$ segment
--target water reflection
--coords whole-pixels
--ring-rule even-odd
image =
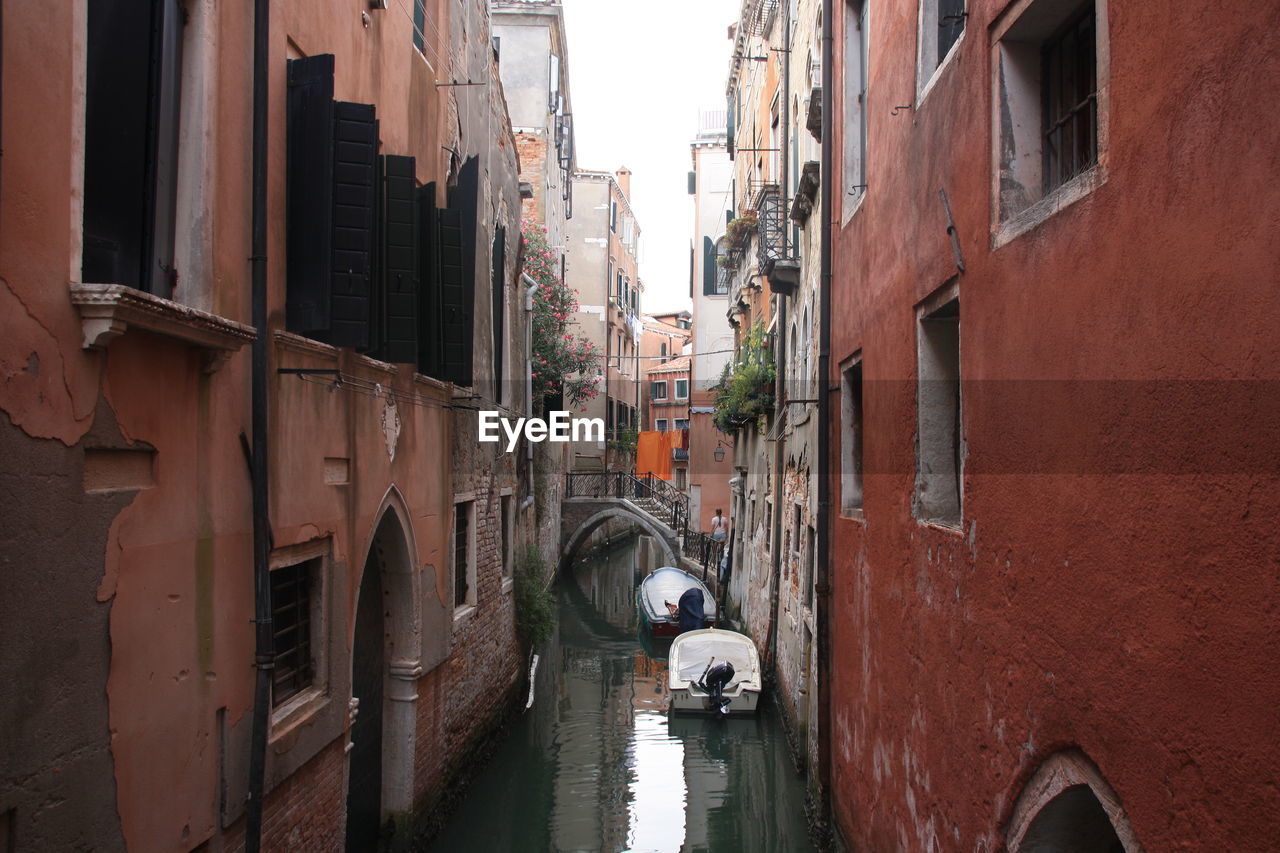
[[[669,715],[665,655],[670,643],[641,638],[633,594],[643,574],[656,566],[644,537],[631,536],[585,555],[557,585],[559,622],[540,663],[533,708],[522,716],[430,849],[441,851],[769,851],[810,850],[803,809],[803,783],[793,769],[781,727],[769,709],[752,718],[722,720]]]

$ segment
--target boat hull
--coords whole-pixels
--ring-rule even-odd
[[[709,713],[715,710],[711,704],[709,695],[692,684],[689,688],[671,690],[671,708],[672,712],[693,713]],[[739,684],[739,689],[723,694],[729,701],[728,710],[729,714],[752,714],[756,712],[759,703],[760,691],[755,689],[748,689]]]
[[[707,587],[697,578],[685,571],[671,567],[663,567],[656,570],[642,581],[638,590],[637,601],[640,615],[654,637],[669,638],[679,635],[681,631],[678,620],[668,613],[665,602],[677,603],[680,597],[687,589],[696,588],[702,590],[704,601],[704,627],[716,625],[716,603]]]

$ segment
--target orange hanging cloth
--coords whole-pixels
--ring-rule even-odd
[[[643,431],[638,434],[635,470],[637,475],[651,474],[664,480],[670,478],[671,452],[667,433],[652,431]]]

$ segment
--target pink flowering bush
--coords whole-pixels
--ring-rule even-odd
[[[579,306],[575,294],[559,277],[556,259],[548,243],[544,227],[526,219],[522,224],[522,234],[525,244],[524,270],[539,286],[533,297],[532,380],[535,400],[563,391],[565,405],[578,406],[598,395],[597,366],[600,361],[599,347],[569,331],[569,322]]]

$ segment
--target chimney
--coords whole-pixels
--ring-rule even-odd
[[[632,173],[627,167],[623,166],[616,171],[616,179],[624,196],[630,202],[630,177]]]

